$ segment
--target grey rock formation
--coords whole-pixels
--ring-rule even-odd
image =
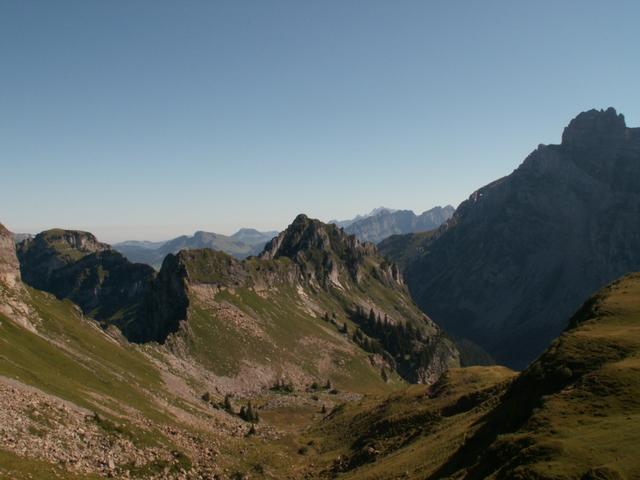
[[[640,128],[626,128],[623,116],[611,108],[605,111],[593,110],[579,114],[564,131],[562,144],[539,147],[510,175],[481,188],[460,205],[452,219],[435,234],[401,241],[391,239],[381,245],[381,250],[391,258],[404,262],[405,278],[416,301],[433,319],[455,336],[469,339],[483,347],[499,362],[518,368],[526,366],[564,329],[566,320],[589,294],[627,272],[640,269]],[[412,251],[402,252],[403,245]]]
[[[56,229],[43,232],[31,240],[25,240],[18,245],[18,255],[23,281],[32,287],[49,292],[61,299],[69,299],[81,307],[84,313],[90,315],[105,326],[111,324],[118,326],[129,339],[135,341],[147,341],[149,326],[145,321],[146,296],[155,276],[154,270],[146,265],[131,263],[108,245],[99,242],[91,233]]]
[[[12,287],[20,283],[20,274],[19,263],[17,259],[15,245],[12,234],[0,223],[0,283],[1,283],[8,287]]]

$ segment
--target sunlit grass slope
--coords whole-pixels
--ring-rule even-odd
[[[309,435],[317,441],[316,459],[323,467],[314,472],[315,476],[361,479],[413,478],[428,479],[454,478],[459,479],[640,479],[640,320],[640,274],[631,274],[600,291],[571,319],[569,327],[539,359],[518,376],[501,367],[479,367],[451,370],[436,384],[429,388],[414,386],[384,399],[371,399],[336,410]]]

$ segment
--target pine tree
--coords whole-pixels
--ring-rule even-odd
[[[253,406],[250,400],[248,404],[246,411],[247,421],[249,421],[255,423],[259,421],[258,413],[257,412],[253,407]]]
[[[224,407],[226,411],[230,413],[234,413],[233,410],[233,406],[231,402],[231,396],[230,394],[226,394],[224,400]]]

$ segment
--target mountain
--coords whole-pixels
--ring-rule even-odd
[[[261,248],[269,241],[273,238],[278,235],[279,231],[273,231],[261,232],[255,229],[249,228],[242,228],[232,235],[231,234],[231,238],[235,240],[255,247],[259,246]]]
[[[260,375],[252,379],[254,385],[269,385],[283,375],[289,378],[313,380],[320,360],[324,376],[331,374],[349,380],[352,386],[362,382],[379,383],[381,370],[395,372],[409,381],[432,382],[450,365],[458,364],[458,354],[453,345],[430,319],[420,312],[410,298],[397,268],[380,257],[373,245],[360,242],[333,225],[327,225],[300,214],[287,229],[267,244],[259,257],[240,261],[224,253],[207,249],[184,250],[175,255],[168,255],[158,275],[150,311],[155,318],[153,322],[175,326],[184,324],[185,328],[178,328],[176,336],[184,342],[183,349],[216,368],[230,369],[237,374],[238,359],[260,368]],[[342,362],[346,362],[353,367],[345,370]],[[219,347],[211,350],[212,343]]]
[[[98,242],[93,234],[86,232],[54,229],[43,232],[18,244],[17,253],[19,259],[22,278],[31,287],[51,293],[60,299],[69,299],[79,306],[85,314],[95,318],[104,326],[112,324],[118,326],[128,338],[138,341],[148,338],[147,327],[137,320],[145,312],[147,291],[155,276],[154,270],[147,265],[131,263],[119,253],[111,249],[109,245]]]
[[[133,241],[127,241],[116,244],[112,247],[133,262],[144,263],[158,269],[167,255],[171,253],[175,254],[181,250],[188,249],[210,248],[216,250],[223,251],[237,258],[244,258],[251,255],[257,255],[268,241],[272,239],[279,232],[260,232],[254,229],[243,228],[231,236],[227,236],[210,232],[198,231],[191,236],[181,236],[165,242]]]
[[[72,301],[104,327],[115,325],[132,342],[183,342],[182,351],[215,369],[224,364],[233,369],[250,358],[260,365],[268,351],[271,365],[296,364],[297,343],[310,328],[317,340],[299,352],[305,355],[314,354],[320,358],[333,349],[359,363],[375,383],[383,381],[378,376],[381,368],[411,381],[432,382],[450,365],[458,362],[457,351],[431,320],[419,311],[410,299],[397,267],[381,258],[373,245],[361,242],[337,228],[300,215],[288,229],[273,239],[258,258],[239,261],[224,253],[208,249],[182,249],[176,254],[167,254],[159,273],[146,265],[132,263],[87,232],[56,230],[43,232],[17,246],[22,278],[30,286]],[[255,336],[238,345],[241,334],[226,322],[239,320],[242,328]],[[310,378],[311,370],[291,367],[296,376]],[[255,379],[255,384],[275,381],[275,372],[265,376]],[[194,238],[200,243],[213,237],[199,231]],[[322,319],[319,325],[309,326],[307,316]],[[327,340],[327,330],[338,334],[335,339]],[[219,345],[218,349],[204,355],[214,343]],[[171,248],[177,248],[183,238],[176,240]],[[280,353],[286,342],[288,355]],[[279,318],[271,318],[275,310]],[[243,235],[256,235],[245,231]]]
[[[513,173],[478,190],[459,206],[451,220],[434,233],[390,238],[379,245],[381,252],[400,264],[414,299],[435,321],[455,337],[469,340],[483,348],[500,363],[516,368],[524,368],[566,327],[566,319],[590,293],[623,274],[640,269],[640,128],[627,128],[623,116],[610,109],[582,112],[566,126],[560,145],[540,145]]]
[[[437,228],[448,220],[453,214],[455,210],[451,205],[443,207],[436,207],[416,216],[413,211],[406,210],[384,210],[355,221],[344,227],[347,233],[356,235],[360,240],[377,243],[393,235],[429,231]]]
[[[392,213],[398,210],[396,210],[385,207],[377,207],[372,210],[366,214],[360,214],[356,215],[353,219],[341,220],[331,220],[327,223],[338,225],[340,227],[345,228],[357,221],[365,219],[369,217],[377,215],[384,212]]]
[[[301,215],[259,257],[241,261],[213,250],[191,250],[168,256],[154,284],[151,298],[176,300],[176,292],[186,294],[185,312],[176,329],[160,343],[130,344],[112,328],[100,329],[72,303],[22,284],[12,235],[0,225],[0,475],[12,478],[64,478],[82,480],[97,477],[167,479],[203,478],[414,479],[495,479],[584,480],[637,478],[640,474],[637,446],[640,441],[640,364],[640,274],[631,274],[594,294],[572,317],[565,332],[520,375],[502,366],[450,368],[427,385],[406,385],[390,370],[382,376],[383,354],[364,355],[358,335],[347,335],[341,329],[343,318],[350,334],[356,331],[348,305],[365,301],[398,317],[394,304],[427,333],[435,328],[427,320],[410,317],[411,306],[396,270],[378,257],[375,247]],[[108,251],[81,232],[57,233],[52,237],[84,249],[79,260]],[[432,345],[447,346],[437,335],[429,337]],[[55,241],[68,258],[71,250]]]
[[[362,243],[337,228],[301,215],[265,249],[261,257],[240,261],[224,253],[206,249],[187,250],[168,255],[157,275],[149,266],[131,263],[86,232],[55,230],[44,232],[16,248],[10,233],[0,226],[0,472],[14,478],[91,478],[95,475],[119,478],[241,478],[247,474],[263,478],[286,478],[306,467],[296,435],[342,402],[351,402],[369,392],[385,393],[406,385],[404,378],[433,384],[449,366],[459,365],[457,350],[434,323],[420,312],[410,299],[397,268],[380,257],[373,245]],[[121,314],[97,321],[97,314],[116,298],[131,315],[125,323]],[[129,304],[128,294],[111,295],[137,282],[145,288],[139,304]],[[56,293],[52,294],[22,283],[21,269],[27,282]],[[135,277],[137,271],[150,273],[146,278]]]
[[[519,375],[503,367],[474,367],[450,370],[431,387],[413,386],[388,396],[370,398],[338,408],[305,434],[305,438],[313,441],[311,461],[321,474],[310,478],[378,479],[415,478],[434,480],[446,478],[465,479],[613,480],[640,478],[640,460],[635,449],[640,441],[640,404],[637,400],[640,383],[640,273],[627,276],[600,291],[588,300],[568,322],[568,327],[537,360]]]

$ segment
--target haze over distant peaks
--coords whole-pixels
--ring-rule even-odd
[[[360,240],[378,243],[392,235],[428,231],[437,228],[449,219],[453,214],[455,210],[450,204],[444,207],[437,206],[418,215],[409,210],[395,210],[382,207],[376,209],[364,216],[359,216],[354,219],[340,222],[332,222],[344,228],[347,233],[356,235]]]
[[[250,228],[243,228],[230,236],[204,231],[197,231],[191,236],[184,235],[164,242],[134,241],[127,241],[115,244],[113,248],[121,253],[131,261],[150,265],[158,269],[167,255],[186,249],[209,248],[227,253],[239,259],[258,254],[269,240],[279,233],[275,231],[260,232]]]
[[[351,219],[343,220],[331,220],[327,223],[334,224],[340,227],[344,228],[359,220],[360,220],[376,215],[380,213],[385,212],[393,213],[397,210],[382,206],[372,209],[369,213],[363,214],[359,214],[355,217]]]

